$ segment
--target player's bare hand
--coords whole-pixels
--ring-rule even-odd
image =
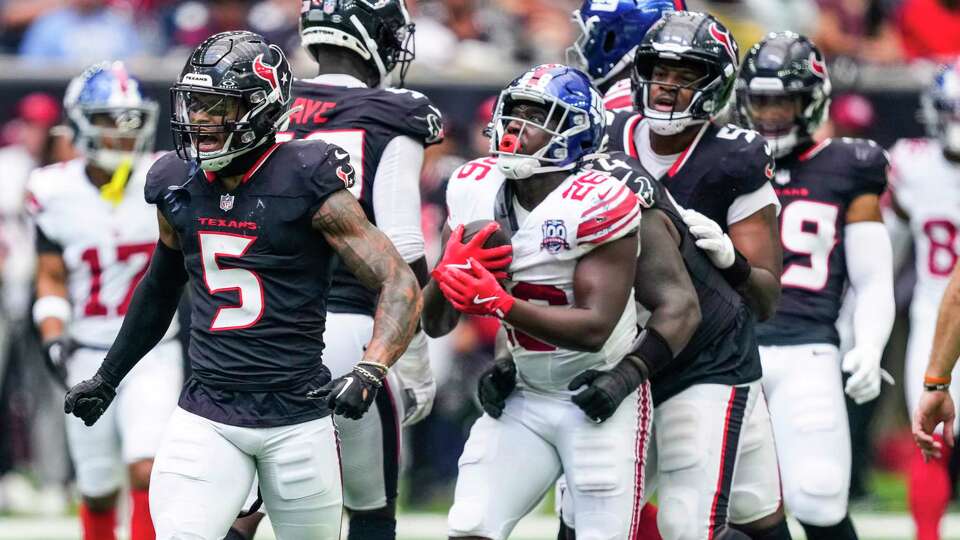
[[[82,419],[87,426],[92,426],[106,410],[116,395],[116,389],[104,380],[99,374],[95,374],[92,378],[81,382],[69,389],[66,395],[64,409],[65,413],[70,414]]]
[[[320,388],[308,392],[307,398],[321,401],[326,404],[327,408],[335,414],[356,420],[361,418],[373,403],[386,375],[386,369],[382,366],[368,362],[360,362],[350,373],[335,379]]]
[[[467,268],[468,259],[474,259],[487,270],[493,272],[495,278],[502,279],[507,277],[506,269],[512,260],[512,245],[507,245],[490,248],[483,248],[484,243],[501,227],[495,222],[491,222],[464,244],[462,240],[465,228],[462,224],[453,230],[447,242],[443,255],[435,268],[440,269],[450,265],[463,269]]]
[[[493,418],[498,418],[502,415],[506,399],[514,390],[516,386],[516,377],[517,373],[516,366],[512,359],[504,359],[497,362],[480,376],[478,383],[478,397],[483,410]]]
[[[943,423],[943,439],[949,447],[954,445],[954,422],[956,411],[955,405],[949,392],[945,391],[924,391],[921,396],[920,401],[912,420],[912,430],[914,438],[926,461],[931,458],[938,459],[942,456],[943,448],[943,442],[934,435],[934,431],[939,424]]]

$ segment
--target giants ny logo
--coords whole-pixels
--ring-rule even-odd
[[[567,233],[564,221],[559,219],[553,219],[549,220],[545,220],[542,227],[543,238],[541,244],[541,250],[545,249],[552,254],[556,254],[565,249],[569,251],[570,247],[566,239]]]

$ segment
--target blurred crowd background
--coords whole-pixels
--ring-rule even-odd
[[[70,510],[72,478],[63,435],[62,394],[45,371],[28,312],[32,297],[33,254],[32,231],[23,209],[23,184],[32,168],[70,158],[73,152],[61,123],[60,101],[66,81],[89,63],[106,59],[126,59],[148,93],[167,108],[167,90],[190,50],[208,36],[227,29],[250,28],[283,47],[292,59],[298,76],[312,76],[315,69],[300,50],[297,24],[301,0],[0,0],[0,319],[0,513],[55,515]],[[688,0],[689,9],[709,11],[722,19],[733,32],[743,53],[766,32],[790,29],[812,36],[830,60],[836,88],[829,129],[836,135],[871,136],[888,147],[898,138],[923,134],[916,117],[918,95],[939,63],[960,55],[960,0]],[[507,81],[535,62],[561,61],[575,34],[569,13],[580,4],[573,0],[406,0],[416,24],[416,58],[408,83],[430,96],[446,116],[447,141],[428,150],[422,177],[423,227],[428,243],[428,261],[438,259],[439,231],[445,218],[444,189],[447,176],[460,164],[487,152],[482,130],[491,117],[494,93]],[[440,390],[431,416],[405,433],[405,507],[446,509],[469,425],[480,413],[474,397],[476,378],[490,360],[497,321],[480,319],[464,322],[451,336],[431,344],[431,360]],[[897,486],[899,471],[912,449],[901,387],[887,387],[880,399],[860,408],[850,404],[854,449],[853,503],[876,509],[898,509],[881,494]],[[901,373],[913,266],[906,264],[897,284],[900,319],[886,354],[885,367],[894,375]],[[166,115],[161,115],[157,148],[171,148]]]

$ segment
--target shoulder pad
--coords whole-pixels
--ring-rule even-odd
[[[402,132],[427,146],[441,142],[444,137],[443,119],[440,111],[427,96],[414,90],[395,88],[384,88],[384,95],[389,102],[392,109],[391,113]]]
[[[147,173],[144,189],[145,201],[151,204],[159,204],[169,187],[181,185],[187,181],[187,175],[190,168],[189,164],[179,158],[175,152],[167,152],[154,162]]]
[[[764,183],[773,179],[775,174],[775,167],[772,152],[765,138],[756,131],[739,127],[731,124],[716,126],[704,135],[720,145],[719,150],[721,154],[717,158],[723,171],[730,177],[732,182],[731,186],[737,188],[740,193],[749,193],[759,189]]]
[[[878,194],[882,193],[886,187],[887,181],[887,172],[889,164],[889,157],[886,151],[874,141],[867,139],[842,138],[834,142],[839,141],[840,147],[844,148],[849,155],[853,175],[858,184],[854,190]]]

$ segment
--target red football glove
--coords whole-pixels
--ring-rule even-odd
[[[508,245],[491,248],[483,248],[483,245],[490,236],[500,228],[499,224],[492,222],[479,231],[465,245],[462,241],[464,226],[460,225],[452,232],[446,244],[445,250],[432,275],[436,280],[438,270],[449,265],[462,269],[466,269],[466,263],[469,258],[473,258],[486,269],[491,271],[496,279],[507,279],[506,269],[512,261],[512,246]]]
[[[501,287],[494,274],[487,270],[474,259],[470,258],[467,262],[469,268],[465,271],[452,266],[447,266],[435,271],[435,278],[441,291],[449,302],[459,311],[463,313],[482,316],[493,316],[503,319],[509,312],[515,303],[515,299]]]

